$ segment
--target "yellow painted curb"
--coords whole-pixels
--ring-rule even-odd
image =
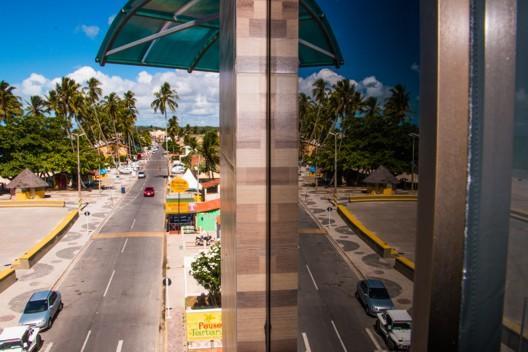
[[[406,257],[401,255],[397,255],[395,259],[395,269],[412,281],[414,280],[415,264],[413,261]]]
[[[0,271],[0,293],[7,289],[9,287],[14,283],[17,281],[15,270],[11,267],[10,267]]]
[[[49,250],[56,239],[66,232],[66,231],[77,218],[80,212],[76,209],[69,212],[49,233],[34,246],[13,262],[13,266],[17,269],[28,269],[32,266]]]
[[[0,200],[0,208],[9,208],[30,207],[65,207],[65,200]]]
[[[338,205],[338,213],[344,217],[347,222],[357,229],[360,235],[366,240],[369,245],[384,258],[388,257],[392,257],[396,251],[387,243],[380,238],[377,234],[370,230],[349,211],[346,207],[342,205]]]
[[[520,340],[521,328],[520,323],[514,322],[507,318],[503,318],[502,325],[502,343],[511,348],[517,351]],[[523,335],[523,346],[528,343],[528,330]]]
[[[413,195],[377,195],[373,196],[369,195],[370,196],[354,196],[349,198],[349,202],[353,203],[356,202],[375,202],[384,201],[382,202],[391,201],[417,201],[417,196]]]

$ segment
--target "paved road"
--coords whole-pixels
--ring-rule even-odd
[[[45,343],[41,351],[74,352],[155,351],[158,341],[161,312],[161,294],[162,232],[164,228],[163,209],[163,189],[166,181],[162,176],[166,171],[166,164],[160,151],[153,156],[146,166],[146,178],[137,182],[102,229],[89,244],[86,250],[58,288],[62,293],[65,305],[51,329],[43,334]],[[154,198],[143,198],[143,189],[145,185],[154,186],[157,192]]]
[[[367,316],[364,310],[354,296],[356,284],[359,279],[347,265],[330,242],[326,235],[321,234],[317,226],[301,206],[299,212],[299,221],[301,233],[299,242],[300,246],[299,279],[299,326],[298,351],[324,352],[329,351],[358,351],[365,352],[386,349],[382,340],[375,332],[374,327],[375,319]],[[310,349],[305,345],[307,339]]]

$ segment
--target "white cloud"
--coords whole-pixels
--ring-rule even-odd
[[[219,107],[219,76],[215,73],[194,72],[190,74],[182,70],[167,71],[151,74],[145,71],[141,71],[134,80],[115,75],[108,75],[89,66],[83,66],[66,75],[84,86],[89,79],[93,77],[100,81],[104,96],[113,91],[120,95],[129,90],[133,91],[136,95],[139,116],[138,123],[143,124],[164,125],[164,119],[159,113],[155,115],[150,106],[153,99],[153,94],[164,82],[168,82],[177,92],[179,96],[178,102],[179,106],[175,113],[169,111],[169,116],[176,114],[180,119],[180,124],[184,125],[188,123],[192,125],[218,125]],[[27,99],[31,95],[45,95],[60,82],[60,77],[47,78],[37,73],[33,73],[19,85],[23,94],[23,98]]]
[[[299,80],[299,91],[308,95],[312,96],[313,83],[320,78],[324,79],[328,84],[329,87],[336,84],[339,81],[345,79],[345,77],[329,69],[323,69],[318,72],[314,73],[309,76],[304,78],[300,77]],[[350,83],[356,86],[356,89],[366,96],[370,97],[371,96],[383,99],[387,97],[390,93],[390,87],[385,85],[373,76],[369,76],[358,82],[350,78]]]
[[[418,64],[417,63],[413,63],[410,68],[412,70],[419,73],[420,72],[420,68]]]
[[[98,26],[94,25],[84,25],[84,24],[80,26],[80,29],[88,38],[93,39],[99,35],[100,29]]]
[[[115,15],[111,15],[113,16],[108,17],[108,25],[111,25],[114,20],[116,16]]]
[[[22,82],[21,89],[22,93],[27,96],[37,95],[41,95],[43,91],[46,87],[47,79],[43,76],[39,74],[32,73],[29,77]]]

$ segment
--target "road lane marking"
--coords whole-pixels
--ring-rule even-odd
[[[116,352],[121,352],[123,345],[123,340],[119,340],[116,350]]]
[[[108,291],[112,281],[115,274],[115,270],[113,270],[113,271],[110,278],[103,295],[103,297],[105,297]]]
[[[85,349],[88,342],[89,338],[91,334],[91,330],[89,330],[82,346],[80,352],[83,352]]]
[[[164,236],[164,232],[119,232],[117,233],[100,233],[92,236],[91,239],[94,240],[106,239],[119,238],[139,238],[143,237],[148,238],[161,238]]]
[[[302,332],[302,335],[305,347],[305,352],[311,352],[311,348],[308,340],[307,334],[304,332]]]
[[[309,274],[311,278],[316,290],[317,290],[318,292],[319,288],[310,269],[308,265],[306,263],[306,267]]]
[[[126,245],[127,245],[128,239],[129,238],[126,238],[121,250],[121,253],[124,253]]]
[[[374,345],[376,350],[382,350],[381,346],[379,344],[375,338],[373,334],[370,330],[369,328],[365,328],[365,330],[370,339]]]
[[[336,334],[338,338],[343,349],[343,351],[347,352],[347,349],[341,337],[333,320],[331,320],[331,323]]]
[[[45,350],[43,351],[46,352],[50,352],[52,347],[53,347],[53,343],[51,341],[47,346]]]
[[[134,226],[136,221],[136,218],[134,218],[132,223],[130,227],[130,229],[133,229]]]

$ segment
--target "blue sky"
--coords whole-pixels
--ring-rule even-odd
[[[218,90],[214,75],[193,74],[192,78],[183,72],[112,65],[101,67],[95,64],[94,58],[109,25],[109,18],[119,11],[126,0],[100,0],[82,1],[52,0],[46,1],[26,0],[3,2],[0,18],[3,28],[7,28],[0,51],[0,80],[5,80],[18,87],[17,93],[25,97],[30,94],[45,94],[59,76],[70,75],[81,80],[94,73],[103,82],[105,88],[120,91],[128,89],[137,90],[141,114],[140,124],[158,124],[162,121],[147,108],[150,92],[165,78],[176,83],[182,94],[182,108],[177,113],[181,120],[195,124],[217,124]],[[319,69],[301,70],[300,75],[307,78],[303,86],[308,86],[313,78],[321,75],[331,80],[344,76],[353,80],[373,95],[385,95],[390,87],[398,83],[404,84],[411,92],[414,107],[417,103],[418,87],[418,0],[378,0],[374,1],[352,0],[325,0],[319,2],[331,22],[346,61],[344,66],[338,70],[320,72]],[[201,85],[210,88],[204,94]]]

